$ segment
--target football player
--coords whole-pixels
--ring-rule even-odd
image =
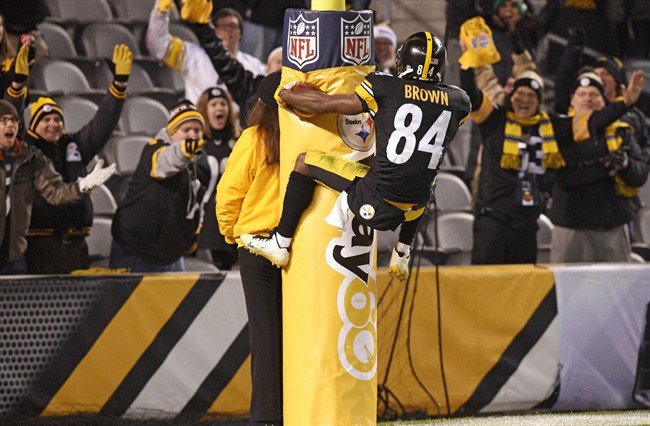
[[[441,41],[429,32],[419,32],[408,37],[396,54],[397,77],[379,72],[369,73],[353,94],[338,94],[330,95],[318,90],[290,90],[300,84],[290,83],[278,93],[283,102],[306,113],[333,112],[352,116],[366,111],[373,117],[376,128],[376,157],[370,166],[319,151],[308,151],[299,155],[289,179],[279,225],[269,236],[248,234],[242,234],[241,239],[251,252],[264,256],[277,266],[282,267],[288,263],[291,240],[303,211],[309,206],[316,183],[342,193],[336,203],[339,219],[334,221],[331,214],[328,222],[343,229],[350,211],[364,224],[376,230],[394,230],[401,225],[398,243],[393,251],[388,274],[404,282],[408,277],[410,246],[415,236],[420,218],[430,197],[435,178],[448,146],[460,126],[468,117],[471,107],[468,95],[460,88],[442,83],[446,62],[446,50]]]

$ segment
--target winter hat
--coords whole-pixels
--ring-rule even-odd
[[[14,116],[19,117],[18,113],[15,107],[9,102],[5,100],[0,100],[0,116],[8,115],[10,114]]]
[[[389,39],[394,49],[398,48],[397,47],[397,38],[395,33],[392,28],[385,24],[379,24],[374,26],[374,39],[380,38],[384,38]]]
[[[282,46],[279,46],[277,47],[271,51],[267,57],[267,64],[278,55],[282,55]]]
[[[616,57],[612,56],[605,56],[597,59],[592,66],[595,68],[603,68],[607,70],[612,76],[618,85],[622,84],[626,84],[625,75],[623,71],[623,65],[620,59]]]
[[[266,76],[260,83],[258,91],[258,95],[261,100],[267,105],[273,107],[277,107],[277,102],[274,96],[277,89],[280,84],[281,78],[281,71],[276,71]]]
[[[573,85],[571,89],[571,94],[573,94],[578,87],[583,87],[592,86],[597,88],[604,97],[604,87],[601,79],[596,73],[591,70],[580,73]]]
[[[227,94],[226,90],[220,87],[215,86],[208,89],[207,98],[208,101],[211,100],[215,98],[223,98],[230,102],[230,99]]]
[[[203,116],[196,108],[193,103],[186,99],[184,99],[174,106],[169,110],[170,118],[166,127],[169,135],[174,134],[183,123],[192,120],[196,120],[200,122],[202,127],[205,128],[205,121]]]
[[[54,113],[59,114],[63,121],[63,112],[56,102],[52,98],[46,97],[39,97],[37,101],[33,102],[31,108],[30,120],[30,124],[29,131],[35,132],[38,124],[45,116]]]
[[[513,85],[513,93],[519,87],[524,86],[529,88],[535,91],[537,95],[539,101],[541,102],[542,98],[542,94],[544,87],[543,81],[537,73],[529,70],[522,73]]]
[[[527,6],[524,2],[523,0],[514,0],[515,3],[518,8],[521,15],[523,15],[527,10]],[[507,0],[495,0],[493,4],[493,13],[495,13],[495,15],[502,4],[502,3]]]

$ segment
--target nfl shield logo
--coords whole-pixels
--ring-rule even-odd
[[[370,62],[371,56],[371,18],[364,20],[361,14],[359,14],[351,21],[341,18],[341,58],[343,62],[355,65],[362,65]]]
[[[289,28],[287,44],[287,57],[289,61],[301,69],[306,65],[316,62],[319,57],[319,41],[318,37],[319,29],[319,18],[312,21],[306,20],[301,13],[296,20],[289,20]]]

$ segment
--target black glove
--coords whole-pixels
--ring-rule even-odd
[[[611,152],[603,159],[603,163],[606,168],[610,170],[610,175],[615,175],[618,171],[626,169],[629,161],[627,152],[629,148],[625,146],[615,151]]]
[[[205,140],[201,139],[186,139],[185,141],[181,142],[182,144],[181,148],[183,153],[186,157],[193,157],[201,152],[205,144]]]
[[[569,37],[568,42],[571,47],[575,51],[580,53],[583,51],[585,44],[586,32],[584,28],[580,27],[569,27],[568,31],[569,33]]]
[[[526,49],[524,41],[522,36],[521,31],[518,26],[517,26],[511,38],[514,53],[519,55],[520,54],[524,53],[525,49]]]

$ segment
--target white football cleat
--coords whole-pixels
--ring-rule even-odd
[[[389,277],[396,278],[402,282],[404,282],[408,279],[409,273],[409,265],[410,253],[405,253],[399,252],[395,246],[392,252],[388,272]]]
[[[271,263],[280,268],[284,267],[288,262],[290,254],[288,248],[283,248],[278,245],[275,231],[268,236],[255,234],[241,234],[240,238],[244,244],[244,247],[254,254],[259,255],[269,260]]]

